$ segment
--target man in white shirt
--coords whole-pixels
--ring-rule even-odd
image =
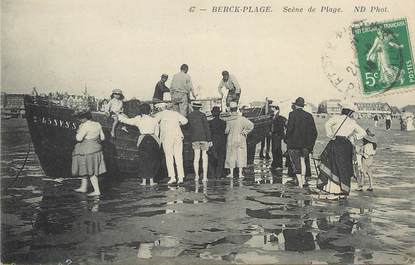
[[[175,110],[179,112],[184,116],[188,116],[189,110],[190,92],[195,99],[196,97],[193,88],[192,82],[190,77],[191,76],[187,74],[188,70],[188,65],[184,64],[180,66],[181,71],[173,76],[170,90],[172,102]]]
[[[174,162],[176,163],[177,175],[178,179],[178,183],[182,183],[184,178],[183,157],[183,134],[180,126],[188,123],[187,118],[175,111],[169,109],[165,109],[155,115],[156,120],[160,123],[160,139],[164,150],[169,180],[169,184],[176,182],[175,175],[174,166]],[[171,104],[168,108],[172,108]]]
[[[222,98],[223,98],[223,94],[222,89],[224,86],[228,91],[228,93],[226,99],[226,106],[229,107],[230,102],[236,102],[238,105],[240,99],[241,89],[239,84],[235,76],[231,75],[230,75],[228,71],[223,71],[222,74],[222,79],[221,79],[218,87],[218,91]]]

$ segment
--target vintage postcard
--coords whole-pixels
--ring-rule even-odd
[[[1,0],[1,264],[375,264],[415,264],[415,181],[415,73],[414,69],[415,29],[415,1],[405,0],[344,1],[268,0],[256,1],[216,0],[152,0]]]

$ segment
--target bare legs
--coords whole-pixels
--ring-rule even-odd
[[[200,156],[202,156],[202,161],[203,177],[202,181],[205,182],[207,181],[208,163],[208,157],[207,152],[206,150],[194,149],[194,159],[193,164],[195,175],[195,181],[198,181],[199,179],[199,166]]]
[[[88,194],[88,196],[98,196],[101,194],[100,191],[99,183],[98,178],[94,175],[90,177],[90,180],[93,187],[94,191]],[[81,182],[81,186],[77,189],[74,191],[78,192],[85,193],[87,192],[87,180],[86,178],[82,178]]]
[[[149,184],[150,186],[154,186],[158,184],[154,182],[153,179],[154,178],[149,178],[149,182],[150,180]],[[139,185],[144,186],[146,185],[146,182],[147,178],[142,178],[142,183]]]
[[[85,177],[81,179],[81,184],[79,188],[74,190],[77,192],[79,192],[83,193],[87,192],[87,181],[86,177]]]
[[[238,169],[239,173],[239,177],[240,179],[244,178],[243,172],[243,168],[239,168],[238,166],[239,171]],[[227,177],[229,178],[233,178],[233,174],[234,168],[229,168],[230,170],[230,172]]]

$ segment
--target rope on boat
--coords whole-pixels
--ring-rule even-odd
[[[28,158],[28,157],[30,153],[30,149],[31,143],[29,143],[28,146],[28,150],[27,150],[25,158],[23,163],[21,167],[15,176],[13,180],[5,189],[6,192],[17,180],[23,170],[26,165]]]

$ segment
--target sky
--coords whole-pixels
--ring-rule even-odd
[[[342,97],[341,93],[331,85],[322,66],[321,56],[327,49],[327,42],[335,39],[337,31],[351,24],[353,20],[362,19],[377,21],[406,17],[410,26],[411,42],[414,48],[415,12],[415,1],[399,0],[358,1],[364,6],[387,6],[388,13],[377,13],[355,14],[350,1],[302,1],[298,0],[269,1],[161,0],[149,1],[127,0],[2,0],[1,19],[1,91],[17,93],[30,93],[32,87],[36,86],[39,92],[62,91],[81,93],[86,85],[90,94],[100,97],[108,97],[113,88],[122,88],[127,98],[134,97],[145,100],[151,99],[155,85],[163,72],[169,75],[168,86],[173,75],[178,72],[181,64],[186,63],[195,88],[200,97],[218,96],[217,87],[223,70],[227,70],[237,78],[242,88],[242,102],[273,98],[276,102],[290,100],[302,95],[308,102],[316,104],[325,99]],[[237,14],[211,13],[211,7],[217,5],[258,5],[271,6],[273,12],[266,14]],[[339,7],[343,9],[342,14],[322,13],[309,14],[282,13],[283,6],[308,8],[311,2],[319,10],[322,6]],[[362,98],[361,101],[384,101],[400,106],[415,104],[415,92],[372,99]],[[341,54],[335,62],[341,66],[354,59],[352,53],[348,56]],[[188,12],[191,6],[196,6],[196,12]],[[203,12],[198,9],[208,8]]]

